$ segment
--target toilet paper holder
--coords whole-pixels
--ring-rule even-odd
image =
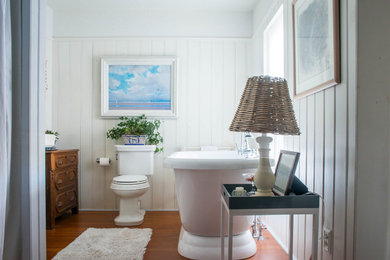
[[[100,163],[100,158],[96,158],[96,163],[100,164],[98,163]],[[109,159],[109,163],[111,164],[111,159]]]

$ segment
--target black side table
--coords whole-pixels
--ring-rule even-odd
[[[231,195],[232,191],[238,186],[244,187],[245,190],[249,192],[252,188],[252,185],[248,184],[223,184],[221,191],[221,234],[221,259],[224,259],[225,248],[224,247],[224,230],[225,210],[227,211],[228,217],[228,259],[232,260],[232,249],[233,241],[232,237],[233,223],[233,217],[243,215],[276,215],[289,214],[290,216],[289,259],[293,260],[293,214],[309,214],[313,215],[312,257],[313,260],[317,260],[318,242],[318,231],[320,196],[317,194],[311,193],[307,195],[299,195],[254,197],[235,197]]]

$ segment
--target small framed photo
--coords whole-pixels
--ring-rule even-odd
[[[297,152],[281,150],[278,162],[276,167],[275,174],[275,184],[273,188],[274,193],[281,196],[288,195],[290,192],[296,169],[299,159],[300,153]]]
[[[144,114],[149,118],[162,119],[174,119],[177,115],[177,59],[173,56],[132,56],[130,57],[102,57],[101,62],[101,116],[105,118],[114,118],[122,116],[138,116]]]

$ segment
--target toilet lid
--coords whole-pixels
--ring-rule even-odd
[[[121,175],[113,178],[113,183],[121,184],[125,184],[129,185],[134,184],[140,184],[147,183],[148,181],[147,177],[143,175]]]

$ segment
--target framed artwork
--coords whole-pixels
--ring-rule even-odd
[[[301,154],[297,152],[281,150],[280,153],[278,162],[275,171],[275,184],[273,188],[273,192],[281,196],[288,195],[290,192],[291,188],[294,178],[297,165],[299,160],[300,155]]]
[[[340,83],[340,65],[339,8],[339,0],[293,0],[293,21],[294,75],[294,98],[299,98],[311,94]]]
[[[101,116],[105,118],[113,118],[123,116],[138,116],[144,113],[148,118],[163,119],[172,119],[177,117],[177,61],[175,56],[136,56],[134,57],[102,57],[101,62]]]

